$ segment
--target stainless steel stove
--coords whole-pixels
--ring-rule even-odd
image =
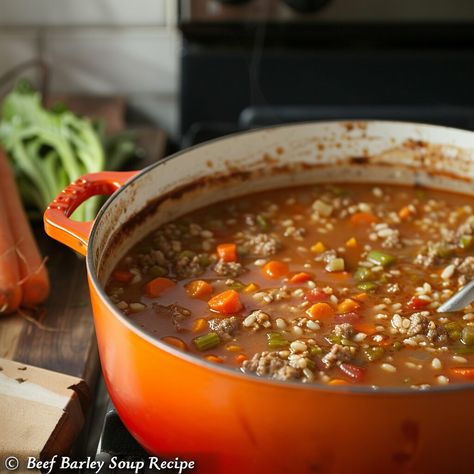
[[[237,130],[269,124],[294,121],[357,118],[386,118],[450,124],[472,128],[474,64],[474,2],[465,0],[180,0],[179,24],[183,37],[183,47],[181,52],[180,125],[184,146]]]

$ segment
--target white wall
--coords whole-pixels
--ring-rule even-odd
[[[172,131],[176,128],[177,61],[179,44],[179,36],[176,30],[176,0],[0,0],[0,74],[22,61],[40,56],[47,61],[51,68],[51,90],[58,92],[110,95],[121,94],[129,96],[131,101],[142,106],[168,129]]]

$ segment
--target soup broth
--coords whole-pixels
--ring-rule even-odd
[[[282,380],[335,385],[404,386],[416,389],[474,380],[474,309],[472,305],[457,313],[438,313],[437,308],[474,277],[474,201],[472,197],[428,189],[389,185],[335,184],[280,189],[246,196],[214,204],[161,226],[130,250],[113,271],[105,289],[119,309],[149,333],[178,348],[217,364],[223,364],[248,374]]]

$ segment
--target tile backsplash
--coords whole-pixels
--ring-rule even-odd
[[[177,48],[177,33],[170,29],[155,27],[140,28],[128,27],[119,30],[100,27],[87,30],[77,29],[70,31],[64,29],[48,30],[42,33],[42,49],[46,62],[52,66],[52,86],[54,90],[69,92],[76,91],[92,91],[99,94],[118,93],[136,94],[141,93],[153,93],[172,94],[176,92]]]
[[[0,0],[0,25],[46,26],[117,25],[165,25],[168,20],[170,11],[177,2],[162,0]]]
[[[18,63],[40,56],[47,62],[51,70],[51,89],[56,92],[108,95],[122,94],[136,98],[151,97],[158,103],[161,96],[167,104],[174,101],[177,93],[178,69],[179,35],[176,29],[177,0],[0,0],[0,75]],[[164,120],[171,128],[176,118],[168,116]]]

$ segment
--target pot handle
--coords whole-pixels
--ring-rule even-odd
[[[96,195],[111,195],[121,187],[125,182],[138,173],[138,171],[132,171],[128,172],[101,172],[86,174],[67,186],[54,200],[48,207],[44,214],[44,225],[46,233],[54,239],[70,247],[85,256],[87,250],[87,246],[91,229],[94,221],[83,222],[75,221],[69,218],[74,211],[78,207],[89,198]]]

